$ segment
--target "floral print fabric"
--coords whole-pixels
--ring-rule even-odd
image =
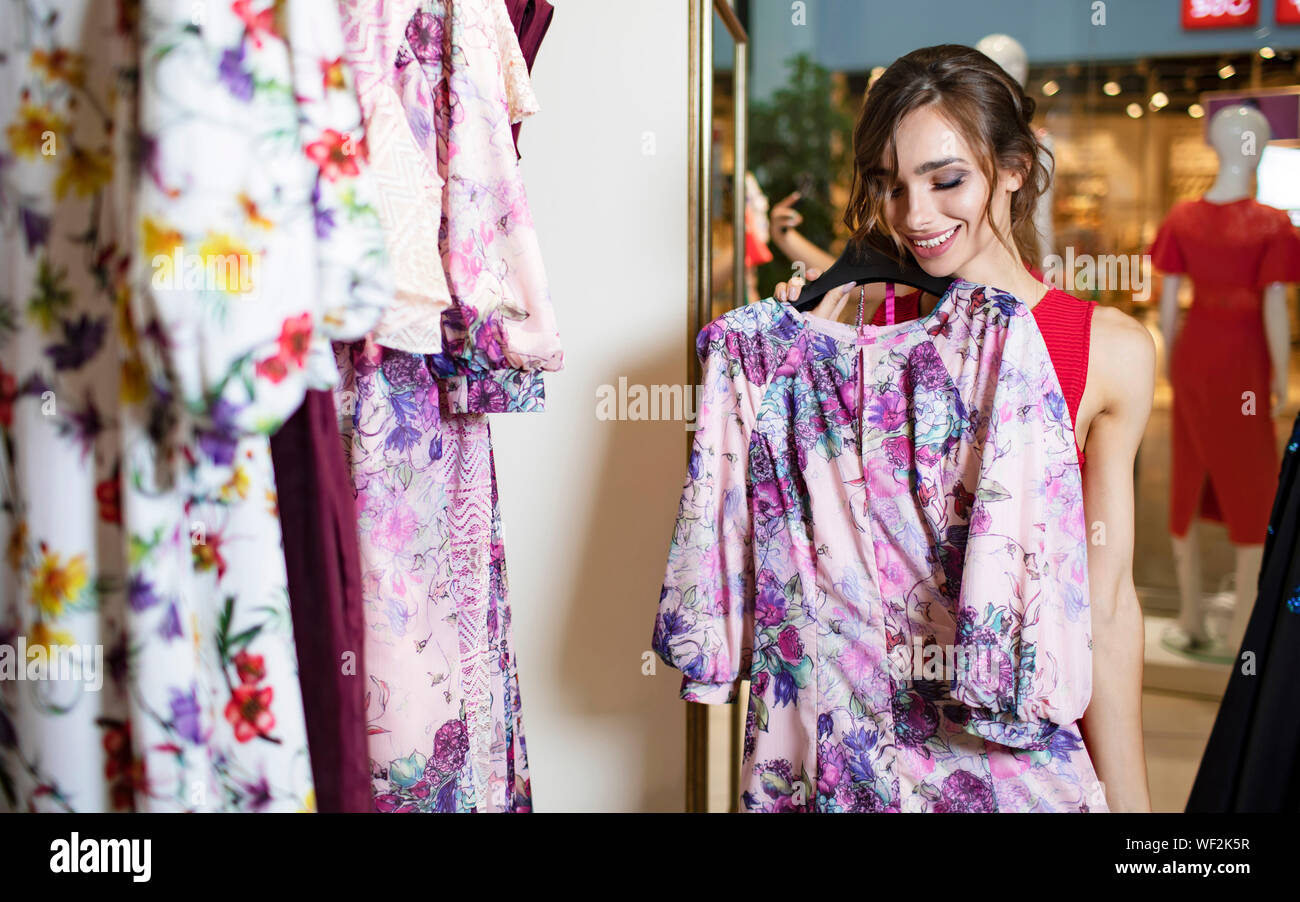
[[[0,605],[0,635],[53,645],[103,645],[109,675],[99,692],[69,681],[0,685],[0,796],[9,807],[42,810],[312,810],[314,802],[267,437],[297,406],[307,388],[332,388],[338,379],[329,340],[355,337],[373,325],[391,295],[383,238],[365,175],[365,140],[336,15],[305,0],[107,3],[60,0],[15,4],[6,21],[0,114],[6,123],[3,220],[6,261],[0,339],[16,351],[16,373],[0,374],[4,390],[6,568]],[[34,119],[56,140],[53,154],[33,153]]]
[[[427,95],[431,87],[415,71],[403,87],[397,80],[402,71],[393,64],[405,46],[405,32],[420,0],[398,0],[386,3],[375,0],[341,0],[348,59],[357,74],[358,93],[364,114],[373,175],[380,197],[380,210],[395,278],[396,297],[373,333],[376,341],[386,346],[415,353],[438,353],[442,346],[441,314],[453,304],[443,269],[438,239],[444,183],[433,160],[426,156],[407,121],[400,89],[413,98]]]
[[[735,701],[741,680],[750,680],[741,799],[744,810],[887,811],[1105,810],[1105,801],[1077,727],[1091,692],[1090,629],[1081,482],[1068,412],[1045,347],[1026,307],[1010,294],[957,281],[929,316],[897,325],[853,327],[816,319],[770,299],[730,312],[702,331],[697,344],[704,367],[704,395],[652,642],[661,659],[684,672],[682,698],[711,704]]]
[[[536,109],[515,37],[501,0],[423,0],[408,22],[402,44],[391,63],[410,129],[418,145],[435,165],[443,187],[439,248],[453,304],[443,313],[441,348],[412,348],[431,354],[450,411],[479,413],[541,410],[544,397],[542,371],[561,369],[563,357],[539,246],[513,146],[511,123]]]
[[[486,416],[450,413],[424,358],[382,347],[368,340],[336,347],[344,380],[338,394],[342,429],[357,492],[363,591],[366,616],[367,715],[376,808],[388,812],[524,812],[531,804],[516,668],[510,646],[510,614],[490,437]]]

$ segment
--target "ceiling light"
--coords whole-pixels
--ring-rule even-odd
[[[1103,86],[1103,92],[1109,96],[1115,96],[1121,93],[1121,87],[1119,83],[1113,80],[1106,82]]]

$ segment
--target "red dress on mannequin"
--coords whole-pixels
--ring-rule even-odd
[[[1270,408],[1271,363],[1263,323],[1262,290],[1268,283],[1300,281],[1300,238],[1284,212],[1245,198],[1221,205],[1203,199],[1175,204],[1149,251],[1154,266],[1165,273],[1190,275],[1193,283],[1193,302],[1172,350],[1173,424],[1169,530],[1175,537],[1185,537],[1194,516],[1225,523],[1233,544],[1263,544],[1280,466]],[[1248,411],[1248,391],[1254,394],[1254,414]]]

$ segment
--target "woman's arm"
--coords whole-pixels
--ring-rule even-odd
[[[1142,718],[1143,620],[1133,579],[1134,529],[1134,463],[1152,405],[1155,377],[1155,344],[1145,327],[1117,309],[1103,307],[1094,312],[1088,376],[1101,382],[1101,410],[1092,418],[1086,437],[1084,501],[1088,531],[1088,560],[1093,648],[1091,701],[1081,722],[1083,737],[1112,812],[1151,810],[1143,746]]]
[[[835,258],[808,240],[797,231],[797,227],[802,221],[802,215],[792,207],[799,198],[799,192],[794,192],[775,204],[769,212],[770,233],[772,241],[783,254],[793,262],[803,262],[806,270],[825,271],[835,262]]]
[[[1264,290],[1264,323],[1272,370],[1272,391],[1275,396],[1271,410],[1273,416],[1279,416],[1288,402],[1290,344],[1290,327],[1285,283],[1269,283]]]

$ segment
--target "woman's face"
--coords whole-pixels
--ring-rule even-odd
[[[972,273],[1005,264],[1013,256],[999,240],[984,211],[990,187],[973,153],[958,131],[931,105],[911,111],[900,122],[895,141],[898,166],[897,181],[887,197],[885,211],[894,230],[911,250],[919,265],[930,275],[942,277]],[[1021,175],[1009,170],[1001,171],[993,195],[992,214],[1004,234],[1009,234],[1011,194],[1020,187]]]

